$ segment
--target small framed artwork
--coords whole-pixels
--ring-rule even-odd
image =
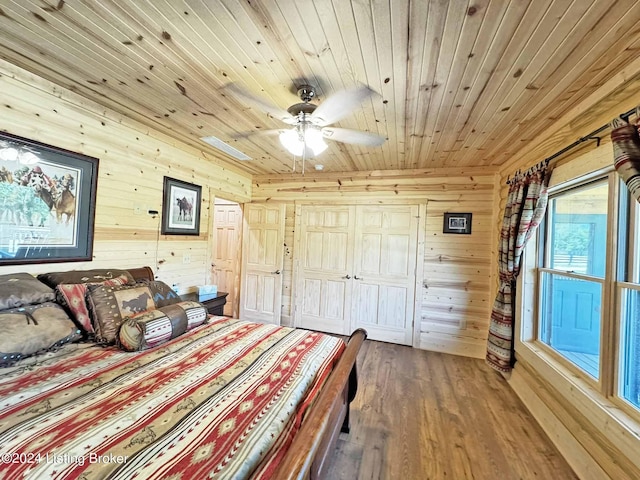
[[[164,177],[163,201],[162,214],[161,234],[168,235],[199,235],[201,198],[201,186],[189,183],[169,177]]]
[[[98,159],[5,133],[0,133],[0,265],[58,262],[92,261],[93,249],[95,206],[98,171]]]
[[[444,218],[443,233],[466,234],[471,234],[472,220],[472,213],[444,213]]]

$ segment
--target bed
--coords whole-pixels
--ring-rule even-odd
[[[339,432],[348,430],[348,408],[356,389],[355,359],[367,332],[357,330],[346,345],[343,339],[315,332],[255,323],[224,317],[210,317],[207,322],[153,348],[132,352],[88,342],[67,343],[54,351],[21,360],[11,367],[0,369],[0,469],[2,478],[106,478],[119,479],[272,478],[323,478]],[[137,279],[153,279],[150,268],[128,270]]]

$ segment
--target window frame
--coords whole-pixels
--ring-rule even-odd
[[[516,332],[514,339],[517,363],[507,379],[545,430],[549,431],[560,451],[574,460],[579,471],[587,475],[597,472],[607,473],[617,469],[616,464],[601,472],[598,459],[607,458],[609,453],[622,461],[633,463],[632,469],[640,469],[637,454],[640,443],[640,416],[637,411],[610,396],[606,396],[595,386],[585,381],[542,348],[540,342],[534,341],[537,330],[537,272],[538,244],[533,237],[525,247],[516,288],[514,318]],[[552,191],[572,185],[578,185],[614,170],[612,162],[613,150],[609,142],[599,147],[581,151],[577,154],[556,161],[550,181]],[[502,192],[500,197],[503,202],[506,197]],[[534,235],[541,233],[539,228]]]
[[[542,278],[544,272],[597,281],[599,277],[587,276],[546,267],[544,261],[550,258],[550,245],[548,233],[549,223],[547,214],[523,253],[521,274],[518,279],[515,317],[517,334],[515,338],[516,354],[527,352],[525,356],[529,358],[532,354],[598,404],[607,405],[610,401],[611,407],[617,407],[623,413],[621,420],[623,424],[637,426],[640,421],[640,410],[623,397],[619,380],[622,350],[622,289],[631,285],[637,290],[639,284],[619,280],[618,246],[622,244],[619,235],[619,212],[624,199],[624,186],[614,170],[607,168],[549,187],[549,198],[571,191],[576,191],[604,179],[608,185],[607,236],[605,275],[602,279],[602,305],[600,329],[599,379],[594,378],[539,338],[539,329],[541,320]],[[627,227],[627,245],[630,250],[635,244],[635,255],[627,255],[625,270],[636,279],[640,280],[640,224],[640,204],[631,201],[626,223]],[[532,295],[521,295],[528,290]]]
[[[614,170],[606,172],[597,172],[556,185],[549,188],[549,205],[554,197],[558,197],[570,192],[577,192],[590,188],[599,183],[606,184],[608,190],[605,265],[604,277],[588,275],[547,267],[551,262],[551,246],[549,229],[551,222],[546,214],[537,232],[535,240],[537,249],[536,261],[534,267],[536,274],[536,291],[535,295],[536,311],[534,318],[533,340],[537,347],[543,350],[560,365],[574,376],[578,376],[590,386],[600,392],[610,388],[610,373],[606,371],[605,358],[609,349],[605,342],[610,341],[610,329],[605,319],[611,318],[611,310],[613,306],[610,283],[612,276],[612,260],[614,253],[611,239],[614,232],[611,219],[618,202],[614,202],[617,195],[617,184]],[[541,340],[539,334],[540,330],[543,295],[542,288],[542,278],[544,273],[557,275],[590,281],[601,285],[602,299],[600,317],[599,374],[597,379],[572,362],[555,349]]]

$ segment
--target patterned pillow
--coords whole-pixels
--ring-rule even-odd
[[[119,345],[126,351],[137,351],[156,346],[180,335],[204,323],[207,318],[207,309],[199,303],[190,301],[185,301],[138,314],[126,320],[122,325],[119,332]]]
[[[0,312],[0,367],[10,366],[18,360],[40,352],[51,350],[64,344],[78,340],[82,337],[81,333],[62,307],[52,301],[39,304],[27,306]]]
[[[120,286],[98,285],[88,285],[88,290],[86,296],[87,305],[89,310],[95,331],[97,341],[104,343],[114,343],[120,326],[126,318],[145,311],[156,309],[149,286],[139,285],[124,285]]]
[[[21,272],[12,274],[0,275],[0,310],[9,309],[31,304],[36,304],[55,300],[55,294],[52,289],[28,273]]]
[[[88,311],[85,298],[88,287],[88,285],[107,285],[111,286],[118,285],[124,285],[129,283],[129,278],[125,275],[124,275],[99,283],[63,284],[56,285],[56,297],[59,303],[67,307],[72,317],[85,333],[90,335],[94,333],[94,329]]]

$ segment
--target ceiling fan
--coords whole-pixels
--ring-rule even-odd
[[[294,156],[293,171],[297,170],[295,157],[302,157],[302,173],[304,173],[304,159],[321,154],[328,146],[323,140],[327,139],[339,142],[374,147],[382,145],[386,139],[382,136],[368,132],[328,126],[348,115],[363,102],[375,94],[373,90],[366,86],[362,85],[339,91],[331,95],[318,105],[310,103],[316,96],[316,91],[314,87],[309,85],[302,85],[296,90],[302,102],[290,106],[286,111],[254,95],[234,82],[222,87],[238,99],[265,112],[272,117],[290,125],[289,129],[270,130],[241,135],[243,137],[254,134],[278,134],[281,144]]]

